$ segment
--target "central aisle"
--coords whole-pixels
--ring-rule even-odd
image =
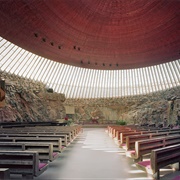
[[[126,157],[124,150],[120,149],[108,135],[105,131],[105,128],[84,128],[83,133],[80,133],[78,137],[71,144],[60,156],[58,159],[50,163],[48,168],[43,174],[33,179],[40,180],[59,180],[57,179],[69,180],[74,179],[79,180],[83,179],[96,180],[100,179],[105,180],[142,180],[153,179],[149,177],[148,178],[146,173],[140,170],[136,167],[131,159]]]

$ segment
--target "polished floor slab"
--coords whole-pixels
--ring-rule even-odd
[[[42,174],[38,177],[33,178],[36,180],[152,180],[152,177],[136,167],[132,159],[125,156],[125,151],[122,149],[117,147],[113,140],[109,137],[107,133],[105,132],[106,128],[84,128],[84,130],[74,141],[71,145],[67,147],[65,151],[61,154],[59,158],[49,164],[49,168]],[[171,176],[167,179],[170,180]]]
[[[145,178],[146,179],[151,179],[153,178],[148,178],[147,174],[140,170],[136,168],[132,160],[125,156],[125,151],[117,147],[117,146],[105,131],[105,128],[84,128],[83,133],[79,135],[76,139],[62,154],[58,159],[51,163],[47,171],[40,176],[34,179],[41,180],[47,179],[50,180],[62,179],[71,180],[79,179],[78,180],[84,179],[85,180],[109,180],[113,179],[114,180],[118,179],[118,180],[122,179],[132,180]]]

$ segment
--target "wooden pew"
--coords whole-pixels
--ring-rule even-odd
[[[120,141],[120,134],[123,133],[135,133],[139,131],[135,130],[117,130],[116,130],[114,135],[113,133],[113,137],[115,141]]]
[[[35,133],[33,134],[24,134],[18,133],[14,134],[8,133],[2,133],[4,134],[0,134],[0,137],[30,137],[43,138],[41,137],[45,138],[43,137],[48,138],[61,138],[62,142],[62,144],[65,148],[66,147],[68,146],[67,137],[66,135],[53,135],[49,134],[51,135],[43,134],[38,134],[40,133],[36,134]]]
[[[0,180],[9,180],[10,179],[10,175],[9,168],[0,168]]]
[[[1,150],[14,151],[37,151],[39,154],[39,158],[41,161],[42,162],[53,161],[59,157],[59,153],[53,151],[53,144],[51,143],[35,143],[31,142],[27,143],[27,142],[22,143],[16,142],[0,142],[0,152]]]
[[[53,148],[54,152],[62,152],[63,148],[62,145],[61,138],[37,138],[33,137],[35,138],[31,137],[0,137],[0,142],[23,142],[23,143],[27,142],[42,143],[51,143],[53,144]]]
[[[0,128],[1,129],[6,129],[6,130],[10,129],[14,129],[18,130],[20,129],[33,130],[37,130],[35,129],[39,130],[43,130],[47,131],[45,130],[60,131],[66,131],[73,132],[75,136],[80,132],[81,132],[82,126],[76,125],[74,126],[40,126],[28,127],[20,128],[22,127],[18,128],[7,128],[9,129],[4,128]]]
[[[48,135],[49,134],[56,135],[60,135],[62,134],[67,135],[68,141],[71,142],[72,142],[74,138],[75,138],[74,133],[75,132],[67,130],[65,131],[66,130],[60,131],[54,130],[48,129],[50,130],[46,129],[36,128],[31,129],[33,128],[30,129],[26,128],[21,129],[23,128],[13,128],[11,129],[0,129],[0,132],[1,134],[4,133],[12,134],[19,133],[17,134],[22,133],[35,134],[39,133],[37,134],[43,133]]]
[[[177,163],[179,164],[179,169],[180,167],[180,144],[176,144],[176,145],[160,148],[151,151],[151,153],[150,160],[139,162],[137,164],[138,167],[143,170],[147,172],[148,173],[153,174],[153,176],[157,179],[161,178],[160,177],[160,169],[168,165],[171,165]]]
[[[30,143],[26,142],[28,143],[23,143],[24,145],[24,150],[29,151],[36,151],[40,154],[39,155],[40,160],[44,161],[45,160],[49,160],[51,162],[58,158],[60,154],[59,152],[55,151],[54,152],[53,143],[39,143],[35,142],[37,143],[28,142]]]
[[[67,140],[65,141],[67,141],[67,145],[65,146],[67,146],[71,143],[73,139],[72,138],[71,132],[29,132],[27,133],[31,135],[32,134],[47,135],[47,136],[52,135],[58,135],[56,136],[61,135],[62,135],[66,136]]]
[[[180,131],[164,131],[166,132],[159,131],[161,132],[157,131],[156,132],[152,132],[148,134],[136,135],[131,135],[126,137],[126,146],[124,147],[123,148],[127,150],[133,150],[135,147],[135,142],[140,140],[147,139],[162,137],[170,135],[180,135]]]
[[[114,129],[112,134],[112,138],[116,139],[114,140],[118,140],[120,139],[116,137],[120,137],[118,135],[122,132],[134,132],[138,131],[133,129],[127,128],[122,128],[124,129],[121,128],[117,128],[119,129]]]
[[[138,141],[147,139],[151,139],[150,138],[152,134],[141,134],[139,135],[130,135],[126,137],[126,146],[124,146],[124,149],[128,150],[126,151],[130,150],[134,150],[135,146],[135,142]]]
[[[142,161],[144,155],[150,154],[152,149],[153,150],[156,149],[173,145],[180,143],[180,135],[176,135],[172,136],[169,136],[158,138],[147,139],[147,140],[136,141],[135,146],[135,151],[128,155],[131,157],[136,161]]]
[[[125,129],[128,131],[152,131],[161,130],[163,133],[163,131],[172,130],[169,128],[160,128],[162,129],[155,127],[151,127],[135,126],[108,126],[107,128],[108,132],[112,138],[114,135],[114,137],[118,135],[115,135],[116,131]]]
[[[125,130],[126,131],[131,130],[131,128],[126,126],[108,126],[108,133],[110,137],[114,138],[117,130]]]
[[[134,150],[135,146],[135,142],[138,141],[148,139],[156,138],[161,137],[168,136],[169,134],[168,132],[165,132],[161,133],[155,133],[145,134],[139,135],[127,136],[126,139],[126,149],[129,150]]]
[[[13,130],[13,128],[10,132],[10,130],[6,131],[1,131],[0,129],[0,135],[3,134],[20,134],[25,135],[27,134],[32,135],[30,134],[34,135],[38,134],[39,135],[48,135],[46,136],[53,135],[59,135],[66,136],[67,138],[67,145],[69,145],[72,141],[72,139],[71,132],[46,132],[39,130],[41,131],[32,132],[34,131],[21,130],[17,131],[19,130]]]
[[[39,130],[46,132],[70,132],[72,137],[72,139],[76,139],[75,138],[78,134],[78,132],[76,128],[74,127],[69,127],[53,126],[38,126],[31,128],[27,127],[23,128],[23,130],[27,130],[28,132],[31,131],[41,131]]]
[[[39,160],[39,156],[38,152],[32,151],[0,151],[0,168],[5,168],[3,167],[9,168],[10,174],[21,174],[22,176],[26,176],[31,177],[32,180],[35,175],[36,177],[43,173],[48,167],[48,163],[41,163]]]
[[[125,150],[126,142],[127,137],[134,135],[141,135],[149,133],[149,131],[139,131],[137,132],[124,132],[120,133],[120,139],[119,143],[120,147],[124,148]]]
[[[56,137],[52,138],[47,137],[49,138],[40,137],[42,138],[25,137],[12,137],[14,140],[14,142],[35,142],[39,143],[37,142],[46,143],[53,143],[53,147],[54,151],[61,152],[62,152],[64,147],[62,146],[62,142],[61,138],[54,138]]]

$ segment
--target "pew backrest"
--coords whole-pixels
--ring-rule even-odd
[[[168,165],[176,163],[179,163],[180,166],[180,144],[176,144],[176,145],[166,147],[153,150],[152,149],[150,160],[151,158],[151,168],[154,174],[157,173],[157,179],[159,179],[160,172],[158,171],[162,168]]]
[[[154,138],[145,140],[137,141],[135,143],[135,153],[133,158],[135,159],[139,159],[142,160],[142,156],[146,154],[150,154],[152,150],[168,146],[180,143],[180,135],[175,135],[177,136],[173,135],[175,136],[169,136],[158,138]]]
[[[29,142],[33,143],[31,142],[38,143],[52,143],[53,145],[53,150],[55,151],[62,152],[63,148],[62,146],[62,142],[61,138],[44,138],[28,137],[0,137],[0,142],[22,142],[24,143]]]
[[[67,136],[67,143],[69,144],[71,141],[72,143],[73,137],[71,132],[63,132],[65,131],[59,132],[47,132],[39,130],[40,131],[33,131],[21,130],[17,131],[19,130],[13,130],[13,128],[10,132],[10,130],[6,131],[1,131],[0,129],[0,135],[3,136],[3,134],[10,134],[8,135],[13,134],[20,134],[25,135],[27,134],[32,135],[30,134],[35,135],[33,134],[37,135],[35,134],[44,135],[48,135],[46,136],[51,135],[62,135]]]
[[[39,160],[39,156],[38,152],[32,151],[0,151],[0,168],[4,167],[9,168],[10,174],[21,174],[26,176],[26,175],[30,176],[29,175],[33,177],[34,176],[38,176],[44,172],[47,168],[48,167],[48,163],[41,163]]]
[[[7,134],[0,134],[0,137],[29,137],[44,138],[61,138],[62,142],[63,147],[64,146],[67,146],[68,144],[67,139],[67,135],[54,135],[40,134],[20,134],[22,133],[18,134],[19,133],[15,134],[11,134],[5,133]]]
[[[127,136],[126,139],[126,146],[127,150],[131,149],[131,150],[135,148],[135,142],[137,141],[149,139],[161,137],[167,136],[168,134],[168,132],[163,132],[165,133],[153,133],[147,134],[137,135]]]
[[[126,144],[126,137],[132,135],[139,135],[143,133],[139,131],[140,132],[121,132],[120,135],[120,145]]]
[[[37,151],[39,154],[39,159],[44,162],[47,161],[52,161],[59,157],[59,153],[53,151],[53,144],[51,143],[37,143],[29,142],[31,143],[24,142],[26,143],[12,142],[0,142],[0,150],[15,151]]]
[[[152,132],[148,134],[144,134],[144,133],[141,135],[135,135],[127,136],[126,139],[126,149],[128,150],[132,149],[131,150],[135,148],[135,142],[140,140],[147,139],[162,137],[176,135],[180,135],[180,131],[167,131],[161,132],[157,131],[156,133],[154,132]]]
[[[116,138],[114,139],[120,141],[121,139],[121,133],[133,133],[138,131],[134,130],[117,130],[115,133],[115,135],[113,135],[113,138]]]
[[[135,142],[141,140],[149,139],[151,135],[152,134],[144,134],[140,135],[131,135],[126,137],[126,149],[129,150],[133,150],[135,147]]]

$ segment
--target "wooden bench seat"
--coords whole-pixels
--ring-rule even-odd
[[[63,132],[29,132],[27,133],[31,135],[32,134],[47,135],[47,136],[52,135],[62,135],[66,136],[67,140],[67,145],[68,145],[72,142],[73,138],[72,134],[70,133],[72,132],[65,132],[61,131]]]
[[[170,128],[160,128],[162,129],[158,128],[150,127],[134,126],[134,125],[132,126],[109,126],[108,125],[107,130],[109,134],[109,136],[114,137],[116,136],[116,131],[120,130],[119,131],[125,130],[128,131],[136,131],[134,132],[139,131],[154,131],[158,130],[165,131],[169,129]]]
[[[130,127],[126,126],[115,125],[113,126],[107,126],[108,133],[112,133],[114,129],[132,129]]]
[[[41,137],[45,138],[43,137],[48,138],[46,137],[51,138],[61,138],[62,142],[62,145],[65,147],[69,146],[68,145],[67,139],[67,135],[54,135],[48,134],[50,135],[44,134],[23,134],[19,133],[18,135],[18,133],[14,134],[6,133],[2,133],[4,134],[0,134],[0,137],[30,137],[43,138]]]
[[[10,130],[6,131],[0,131],[0,135],[3,134],[20,134],[25,135],[27,134],[32,135],[30,134],[34,135],[38,134],[36,135],[47,135],[45,136],[54,135],[60,135],[64,136],[63,135],[67,137],[67,145],[71,144],[69,143],[72,142],[72,137],[71,132],[52,132],[36,131],[37,132],[32,131],[18,130],[20,131],[16,130],[13,130],[13,128],[10,132]]]
[[[9,180],[10,179],[10,175],[9,168],[0,168],[0,180]]]
[[[62,138],[44,138],[28,137],[0,137],[0,142],[23,142],[23,143],[27,142],[42,143],[51,143],[53,144],[53,148],[54,152],[62,152],[63,150],[61,139]]]
[[[114,135],[113,133],[113,137],[115,141],[120,141],[120,134],[123,133],[136,133],[139,131],[135,130],[117,130],[116,130]]]
[[[124,148],[127,150],[133,150],[135,147],[135,142],[141,140],[145,139],[149,139],[161,137],[172,135],[180,135],[180,131],[168,131],[162,132],[156,131],[158,132],[152,132],[148,134],[136,135],[131,135],[126,137],[126,146]]]
[[[39,159],[39,155],[38,152],[32,151],[0,151],[0,168],[9,168],[10,174],[20,174],[24,176],[28,176],[32,178],[32,180],[35,175],[36,177],[43,173],[48,167],[48,163],[41,163]]]
[[[135,142],[137,141],[149,139],[161,137],[167,136],[168,134],[168,132],[164,132],[166,133],[153,133],[147,134],[135,135],[131,135],[126,137],[126,150],[134,150],[135,148]]]
[[[128,143],[126,143],[127,139],[127,137],[135,135],[142,135],[152,133],[156,133],[156,131],[138,131],[134,132],[124,132],[120,133],[120,142],[119,140],[120,144],[119,142],[120,147],[125,148],[123,149],[127,149],[126,145],[127,146],[126,144]]]
[[[143,133],[147,133],[147,131],[143,132],[145,131],[140,131],[136,132],[124,132],[120,133],[120,137],[119,146],[122,147],[126,146],[126,140],[128,136],[135,135],[142,135]]]
[[[108,126],[108,133],[110,137],[114,138],[116,134],[116,131],[119,130],[120,131],[121,130],[125,130],[126,131],[131,130],[131,128],[127,126]]]
[[[140,162],[137,163],[137,166],[148,173],[153,174],[153,176],[157,179],[161,178],[160,177],[160,169],[166,166],[171,165],[177,163],[179,164],[179,168],[180,166],[180,144],[176,144],[176,145],[160,148],[151,151],[151,153],[150,160],[148,160]]]
[[[63,132],[61,131],[66,132],[71,132],[71,133],[73,137],[72,136],[73,140],[78,134],[78,130],[76,128],[70,127],[65,127],[57,126],[59,127],[53,126],[43,126],[41,127],[37,126],[33,128],[31,127],[27,127],[23,128],[23,130],[27,130],[28,132],[31,131],[37,131],[52,132]]]
[[[115,130],[114,128],[110,137],[115,138],[118,132],[136,132],[136,130],[132,130],[131,128],[115,128]]]
[[[24,142],[26,143],[12,142],[0,142],[0,150],[15,151],[37,151],[39,154],[39,159],[44,162],[51,161],[51,162],[58,158],[59,157],[59,153],[53,151],[53,144],[51,143],[35,143],[29,142],[31,143]]]
[[[67,135],[67,138],[69,142],[72,142],[75,138],[74,132],[70,131],[56,131],[45,129],[24,129],[26,128],[20,129],[22,128],[17,129],[11,128],[13,129],[0,129],[0,133],[2,134],[3,133],[14,134],[18,133],[18,134],[20,133],[25,134],[23,133],[28,134],[38,134],[36,133],[41,134],[39,133],[43,134],[47,134],[58,135],[62,134]]]
[[[47,137],[49,138],[41,137],[42,138],[38,137],[40,138],[33,137],[35,138],[31,137],[11,137],[14,138],[14,142],[35,142],[48,143],[52,143],[53,145],[53,147],[54,151],[61,152],[63,151],[64,147],[62,146],[62,142],[61,138],[54,138],[56,137],[51,138]]]
[[[174,145],[180,143],[180,135],[175,135],[173,136],[169,136],[158,138],[154,138],[145,140],[137,141],[135,143],[135,151],[131,151],[131,153],[126,155],[131,157],[136,161],[142,161],[144,155],[150,154],[151,152],[151,150],[153,150],[164,147]]]

